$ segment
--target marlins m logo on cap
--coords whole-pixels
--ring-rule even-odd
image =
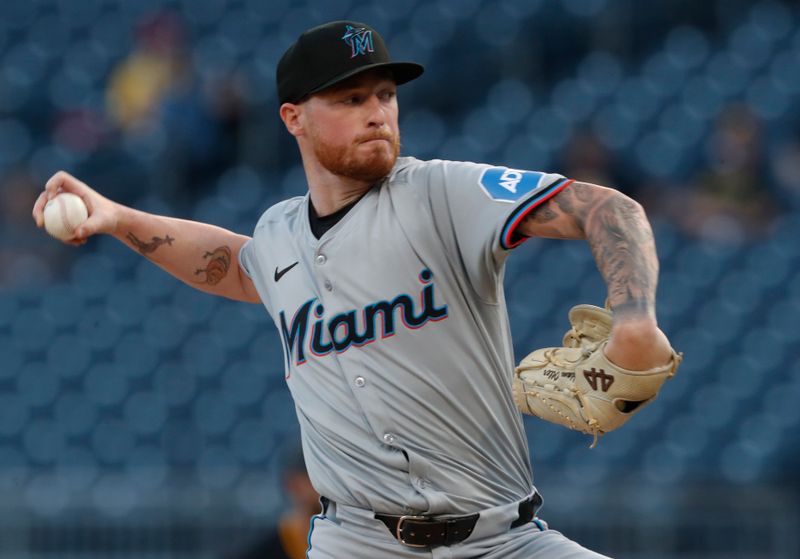
[[[373,42],[372,31],[363,27],[355,28],[349,25],[346,25],[346,31],[342,38],[351,48],[351,58],[354,58],[358,55],[366,54],[368,52],[374,52],[374,47]]]

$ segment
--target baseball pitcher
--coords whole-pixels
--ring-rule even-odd
[[[400,157],[397,87],[423,74],[419,64],[392,61],[381,36],[367,24],[339,20],[305,31],[282,57],[276,70],[281,119],[299,146],[308,185],[308,194],[280,202],[264,212],[250,238],[207,224],[148,214],[114,203],[64,171],[51,177],[33,210],[40,227],[44,204],[62,190],[80,195],[90,212],[70,243],[78,245],[99,232],[112,235],[190,286],[224,297],[264,305],[280,334],[285,360],[285,378],[295,402],[309,477],[322,497],[322,511],[310,521],[308,558],[520,558],[577,559],[602,557],[563,537],[536,516],[542,500],[534,485],[520,410],[598,437],[618,427],[655,397],[663,382],[676,372],[680,359],[657,324],[654,304],[658,265],[651,229],[640,205],[613,189],[569,180],[556,174],[473,163]],[[503,288],[504,263],[515,247],[532,236],[587,240],[608,288],[607,309],[581,304],[573,309],[563,346],[536,350],[515,367]]]

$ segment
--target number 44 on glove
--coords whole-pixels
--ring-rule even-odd
[[[590,305],[576,305],[569,311],[569,318],[572,328],[563,336],[564,347],[539,349],[526,356],[516,369],[513,381],[513,394],[516,405],[521,412],[594,436],[592,447],[596,446],[599,436],[618,428],[645,406],[655,399],[663,383],[674,375],[682,360],[682,355],[673,350],[670,362],[664,366],[644,371],[632,371],[616,366],[605,357],[604,349],[611,333],[612,315],[610,310]]]

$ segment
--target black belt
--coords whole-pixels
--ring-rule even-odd
[[[392,515],[375,513],[375,518],[383,522],[394,537],[404,545],[412,547],[425,547],[450,546],[459,543],[467,538],[473,531],[479,517],[480,513],[440,519],[428,516],[414,515]],[[542,502],[541,497],[537,493],[519,503],[518,516],[511,524],[509,528],[515,528],[531,521]]]

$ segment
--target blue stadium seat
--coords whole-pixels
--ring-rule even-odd
[[[100,406],[113,407],[118,406],[124,399],[126,395],[128,386],[128,381],[124,373],[119,366],[113,363],[101,363],[94,364],[87,372],[84,381],[84,387],[87,398],[94,403]]]
[[[594,111],[597,105],[597,100],[592,94],[592,90],[588,90],[581,87],[581,81],[574,79],[565,79],[556,84],[552,90],[551,97],[551,107],[566,119],[571,122],[578,123],[585,121]]]
[[[707,122],[716,117],[729,97],[737,92],[726,89],[728,85],[724,76],[715,76],[706,74],[693,77],[687,81],[681,93],[680,102],[686,112],[700,121]],[[744,83],[740,83],[740,87],[744,87]],[[718,72],[724,72],[720,68]],[[742,81],[747,78],[743,76]]]
[[[487,96],[486,108],[495,120],[499,120],[508,125],[517,126],[527,118],[534,106],[533,93],[528,85],[524,81],[514,78],[506,78],[500,80],[491,87]]]
[[[11,329],[11,340],[14,346],[22,350],[28,350],[32,351],[45,349],[55,332],[55,326],[50,318],[38,309],[27,308],[17,313]]]
[[[150,491],[163,487],[167,481],[169,469],[162,449],[151,443],[138,443],[131,451],[125,466],[126,477],[135,488],[144,491]]]
[[[617,89],[622,78],[622,67],[618,60],[612,54],[605,51],[597,50],[591,52],[578,64],[577,78],[583,89],[598,97],[608,95]]]
[[[222,20],[225,13],[226,4],[224,0],[199,0],[184,4],[183,14],[187,21],[194,26],[206,26],[213,25]]]
[[[772,50],[771,35],[765,34],[750,22],[747,22],[740,25],[728,38],[729,44],[729,51],[739,62],[752,71],[762,66],[767,62]]]
[[[676,64],[672,57],[662,51],[658,51],[645,60],[641,67],[641,77],[644,83],[648,83],[649,89],[660,92],[663,98],[669,97],[680,91],[684,84],[686,79],[687,69],[684,65]]]
[[[109,10],[101,14],[94,25],[88,31],[88,35],[95,44],[99,45],[112,60],[119,60],[124,58],[130,51],[133,40],[132,36],[134,31],[125,15],[116,10]],[[59,32],[59,30],[55,29],[53,31]]]
[[[679,481],[684,474],[688,466],[688,460],[681,452],[677,445],[671,442],[663,441],[658,441],[647,449],[644,453],[640,468],[646,480],[653,484],[669,485]]]
[[[27,362],[20,370],[16,378],[16,387],[20,400],[33,407],[38,407],[49,406],[54,400],[58,392],[61,382],[57,374],[51,371],[44,362],[36,362]]]
[[[79,293],[69,284],[59,284],[48,287],[43,294],[41,301],[41,306],[43,311],[53,322],[58,327],[71,326],[78,322],[81,316],[85,303],[84,297]],[[2,324],[2,316],[0,316],[0,324]]]
[[[116,278],[115,264],[110,258],[104,255],[89,253],[78,257],[73,264],[71,270],[71,283],[75,290],[87,299],[96,298],[106,295],[113,288]]]
[[[185,339],[189,330],[188,325],[181,315],[172,306],[162,305],[151,306],[144,321],[143,330],[144,338],[148,344],[154,348],[161,350],[177,349]]]
[[[130,426],[117,419],[106,418],[94,426],[91,436],[91,444],[95,455],[104,466],[118,466],[124,464],[129,458],[135,443],[135,437]]]
[[[579,434],[570,431],[562,426],[552,424],[531,416],[523,416],[527,438],[532,457],[535,464],[553,460],[559,457],[564,445],[565,439],[579,437]]]
[[[224,16],[216,24],[217,36],[233,48],[236,56],[240,58],[251,54],[258,44],[262,37],[263,24],[252,16],[248,11],[231,7],[226,7]]]
[[[3,3],[0,9],[0,19],[6,27],[13,29],[23,29],[28,27],[36,17],[39,6],[34,3]]]
[[[494,116],[494,113],[490,111],[488,107],[480,107],[470,112],[463,120],[462,130],[464,137],[478,139],[485,153],[489,153],[503,145],[507,139],[508,129],[506,122]]]
[[[273,388],[264,399],[261,409],[261,416],[265,422],[276,435],[279,439],[297,431],[297,418],[294,403],[286,385],[282,383],[278,385],[272,384]]]
[[[159,351],[147,342],[142,333],[136,331],[123,334],[116,344],[113,350],[114,361],[120,370],[128,377],[133,379],[140,378],[146,378],[158,364],[159,360]]]
[[[266,460],[273,450],[275,440],[266,435],[267,431],[264,420],[250,419],[243,419],[236,424],[232,431],[230,436],[231,444],[231,448],[234,454],[242,463],[250,465],[264,464]]]
[[[798,52],[787,50],[776,55],[772,61],[770,68],[770,78],[776,87],[791,95],[800,93],[800,75],[795,71],[798,63]]]
[[[167,419],[167,405],[166,398],[158,392],[145,392],[141,391],[131,394],[127,399],[123,408],[123,415],[127,428],[139,435],[144,436],[158,433],[163,427]]]
[[[702,64],[709,55],[710,47],[707,39],[698,29],[686,25],[682,25],[674,28],[670,31],[664,46],[665,53],[672,63],[682,68],[691,69],[695,68]]]
[[[709,59],[706,65],[705,74],[716,92],[721,96],[726,99],[737,95],[741,93],[749,83],[750,75],[748,69],[738,60],[725,52],[718,52]],[[687,103],[695,102],[696,103],[702,101],[699,99],[693,99],[690,93],[686,93],[684,97]]]
[[[60,483],[68,487],[73,493],[77,493],[89,490],[99,475],[99,466],[95,457],[89,449],[79,446],[67,444],[61,450],[55,461],[55,474]]]
[[[205,330],[192,334],[182,345],[182,353],[181,364],[185,370],[196,376],[209,378],[215,376],[226,363],[226,350],[218,340],[216,336],[212,336]]]
[[[80,437],[89,434],[98,421],[98,408],[95,403],[88,399],[83,392],[74,390],[61,391],[52,407],[52,413],[60,431],[67,437]]]
[[[690,150],[704,138],[706,133],[706,122],[700,115],[685,104],[680,102],[676,102],[661,111],[659,119],[659,127],[662,135],[669,138],[673,144],[679,144],[683,150]]]
[[[740,440],[730,444],[725,447],[719,456],[719,471],[723,476],[725,480],[732,483],[747,484],[753,483],[762,476],[764,465],[762,456],[756,452],[745,443]]]
[[[107,314],[110,319],[119,325],[127,327],[143,324],[148,312],[149,297],[137,288],[136,283],[132,281],[123,281],[116,284],[108,294],[105,300]]]
[[[574,446],[566,452],[561,466],[563,473],[570,482],[579,487],[589,487],[604,483],[611,472],[611,456],[600,452],[595,453],[589,447],[593,439],[584,436],[579,445]]]
[[[110,470],[98,477],[91,489],[92,503],[99,513],[109,518],[123,518],[130,513],[139,503],[140,497],[134,486],[126,482],[126,475]]]
[[[597,137],[602,141],[605,146],[611,150],[624,150],[631,146],[631,145],[638,135],[639,131],[639,124],[630,118],[628,114],[623,112],[618,104],[614,104],[600,109],[592,121],[592,130]]]
[[[792,109],[796,105],[794,95],[788,92],[782,87],[780,83],[768,76],[761,76],[754,81],[748,90],[747,95],[747,102],[753,110],[755,114],[763,119],[768,123],[772,121],[784,122]]]
[[[232,302],[226,302],[219,307],[209,325],[210,332],[226,350],[237,350],[245,347],[256,333],[256,323],[240,305]]]
[[[2,155],[0,155],[0,164],[4,167],[10,166],[17,163],[27,155],[32,146],[33,139],[31,132],[26,124],[22,120],[11,118],[5,118],[0,120],[0,150],[2,150]]]
[[[49,465],[53,464],[65,445],[66,441],[58,427],[52,419],[36,418],[31,421],[26,427],[22,436],[22,441],[28,457],[35,463],[41,465]]]
[[[194,42],[192,50],[192,62],[195,73],[208,79],[224,75],[229,72],[235,67],[238,53],[237,45],[228,36],[209,33],[200,37]]]
[[[684,147],[675,135],[659,131],[645,134],[639,141],[635,150],[639,163],[644,171],[651,176],[662,178],[674,175],[680,169]]]
[[[14,345],[12,340],[7,335],[0,335],[0,353],[3,357],[3,365],[0,369],[0,382],[16,378],[21,368],[26,361],[23,352]]]
[[[23,400],[15,395],[7,394],[0,394],[0,436],[7,437],[15,437],[21,434],[28,422],[30,415],[30,408]],[[1,463],[3,458],[0,458]]]
[[[181,363],[171,362],[165,362],[158,367],[153,376],[152,380],[155,392],[159,398],[163,398],[166,404],[173,407],[177,407],[182,406],[190,402],[194,398],[197,388],[197,371],[193,370]]]
[[[402,116],[402,154],[422,158],[434,156],[445,137],[447,130],[446,124],[442,118],[435,113],[425,109],[413,109]]]
[[[227,170],[220,178],[217,184],[217,197],[221,203],[235,212],[241,213],[248,212],[259,205],[265,186],[254,167],[240,166]]]
[[[172,294],[180,285],[179,281],[154,264],[142,258],[134,273],[134,282],[141,293],[150,300],[167,296]]]
[[[196,475],[203,486],[213,489],[227,489],[234,485],[241,474],[241,467],[239,459],[235,456],[227,446],[209,446],[203,451],[198,460],[196,466]]]
[[[222,397],[232,405],[241,407],[250,405],[260,401],[265,393],[268,384],[266,375],[264,373],[264,364],[256,361],[237,361],[228,366],[222,376],[220,382]]]
[[[91,306],[83,310],[77,325],[76,332],[79,337],[80,343],[93,350],[105,350],[114,348],[122,333],[122,329],[120,325],[109,316],[108,309],[103,306]]]
[[[274,472],[275,468],[271,468],[267,474],[261,472],[243,475],[238,484],[235,494],[237,504],[241,510],[249,515],[261,517],[272,517],[284,506],[283,497],[280,491],[276,490],[278,483]]]
[[[24,494],[25,508],[45,517],[55,517],[63,513],[70,504],[70,488],[55,476],[45,473],[40,473],[30,478],[26,485]]]
[[[20,480],[30,479],[29,474],[31,467],[30,461],[20,446],[13,444],[5,444],[0,447],[0,469],[4,474],[0,479],[0,490],[7,492],[14,490],[19,489]]]
[[[738,411],[738,396],[728,381],[711,383],[695,389],[692,394],[692,409],[694,413],[703,416],[705,425],[710,429],[717,429],[728,426]]]
[[[195,398],[193,404],[193,411],[194,423],[201,433],[207,436],[216,436],[228,434],[236,419],[236,408],[221,397],[217,391],[204,391]]]
[[[700,455],[708,444],[710,436],[709,430],[705,423],[702,415],[696,415],[692,413],[680,414],[672,420],[666,428],[665,433],[665,441],[672,444],[679,454],[688,459],[691,460]]]
[[[796,24],[797,20],[796,13],[792,12],[786,3],[770,1],[762,1],[754,5],[750,13],[750,21],[754,31],[760,35],[766,40],[773,41],[777,41],[786,37],[792,30],[797,28]]]

